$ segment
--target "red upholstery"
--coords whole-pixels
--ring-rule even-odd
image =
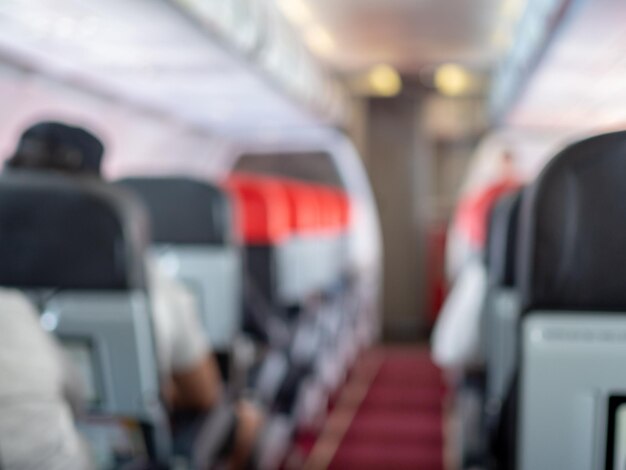
[[[280,242],[294,233],[335,232],[343,230],[349,225],[351,217],[351,205],[349,197],[345,192],[327,186],[311,184],[289,179],[240,173],[232,175],[225,184],[234,194],[242,239],[246,244],[270,244]]]
[[[238,174],[230,177],[226,182],[225,186],[233,193],[236,207],[242,240],[248,245],[263,245],[280,243],[290,236],[292,232],[292,219],[289,200],[287,192],[281,183],[273,179],[244,174]]]
[[[341,224],[342,228],[347,229],[351,223],[352,213],[352,207],[351,200],[348,194],[343,191],[338,190],[335,195],[338,201],[341,217]]]
[[[286,180],[282,183],[286,191],[290,207],[290,212],[291,228],[297,233],[304,233],[318,230],[320,225],[321,209],[319,201],[313,186],[295,181]]]
[[[318,200],[321,207],[321,228],[326,231],[340,231],[343,225],[342,218],[342,209],[341,204],[337,195],[337,190],[322,186],[317,186],[315,189],[317,194]]]

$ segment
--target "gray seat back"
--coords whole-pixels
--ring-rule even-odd
[[[134,192],[142,201],[149,211],[152,230],[152,251],[163,269],[186,285],[196,297],[207,336],[213,348],[219,352],[225,352],[233,346],[236,335],[241,331],[242,313],[242,292],[243,264],[241,251],[233,232],[233,212],[230,200],[225,191],[208,183],[180,177],[163,177],[159,178],[128,178],[118,183]]]
[[[0,176],[0,285],[24,289],[35,296],[42,311],[42,325],[56,334],[73,358],[77,360],[88,392],[90,415],[129,419],[150,429],[152,457],[165,463],[169,457],[169,427],[160,399],[160,386],[144,268],[144,251],[148,234],[144,213],[132,198],[96,179],[68,177],[56,174],[12,172]]]
[[[605,468],[607,447],[617,437],[607,433],[608,402],[611,395],[623,395],[626,390],[626,376],[623,372],[626,356],[626,292],[623,285],[626,278],[626,198],[624,182],[626,178],[626,131],[592,137],[572,145],[557,155],[523,196],[519,236],[520,244],[518,272],[522,310],[521,346],[517,434],[517,467],[524,470]]]
[[[488,273],[489,285],[484,314],[484,326],[486,378],[486,404],[496,414],[510,385],[515,369],[517,354],[517,327],[520,309],[518,294],[515,287],[515,275],[516,239],[521,198],[521,190],[500,199],[491,211],[486,251],[486,261]]]
[[[288,305],[301,303],[312,295],[317,293],[329,291],[337,285],[340,279],[343,267],[342,262],[346,252],[344,243],[346,239],[336,234],[313,233],[309,234],[296,234],[283,244],[275,247],[275,252],[277,267],[277,280],[278,296],[283,303]]]
[[[332,227],[341,216],[338,204],[334,204],[335,193],[326,188],[291,180],[243,174],[233,174],[227,183],[237,199],[243,222],[243,238],[247,248],[247,264],[250,275],[270,304],[286,307],[305,303],[310,296],[332,289],[339,281],[346,256],[345,237],[341,237],[338,228]],[[310,214],[316,221],[300,225],[300,216],[307,221]]]

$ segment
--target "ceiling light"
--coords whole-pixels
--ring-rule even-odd
[[[371,69],[367,76],[367,80],[369,87],[374,94],[381,96],[390,97],[398,95],[402,89],[402,81],[400,76],[394,68],[388,65],[378,65]]]
[[[299,25],[310,24],[313,20],[313,16],[310,8],[304,0],[279,0],[279,6],[284,15],[293,23]]]
[[[316,25],[309,28],[306,32],[306,36],[305,38],[307,43],[313,52],[322,55],[329,55],[335,48],[335,42],[332,36],[322,27]]]
[[[434,82],[436,87],[441,94],[448,96],[458,96],[467,92],[472,86],[473,82],[471,74],[464,68],[456,64],[446,64],[437,68],[434,78]]]

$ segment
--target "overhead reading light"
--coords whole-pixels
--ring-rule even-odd
[[[305,32],[305,38],[307,43],[313,52],[322,55],[329,55],[335,48],[335,42],[332,36],[323,28],[314,24]]]
[[[371,91],[378,96],[390,97],[398,95],[402,89],[402,79],[396,70],[392,67],[388,65],[380,64],[371,69],[367,75],[367,82]]]
[[[434,83],[438,91],[442,94],[448,96],[460,96],[467,92],[472,88],[473,82],[472,76],[466,69],[459,65],[455,64],[445,64],[436,68],[434,79]]]

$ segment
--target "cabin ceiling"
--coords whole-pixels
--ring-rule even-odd
[[[278,14],[272,0],[238,0],[228,4],[221,0],[206,10],[206,0],[35,0],[27,2],[19,0],[1,0],[0,5],[0,61],[79,89],[175,118],[200,129],[236,136],[250,132],[305,128],[317,125],[341,125],[344,111],[343,91],[319,71],[304,49],[288,40],[289,32],[276,18]],[[248,50],[236,50],[235,37],[245,29],[249,30],[248,49],[256,51],[254,57]],[[217,30],[219,21],[229,26],[222,37]],[[261,37],[260,31],[271,31],[273,36]],[[271,29],[263,20],[270,21]]]
[[[514,127],[531,128],[566,129],[583,132],[592,129],[622,129],[626,123],[626,62],[623,51],[626,43],[626,27],[623,20],[626,16],[626,3],[622,0],[595,0],[580,2],[570,11],[557,36],[544,55],[543,59],[519,96],[507,118],[507,124]]]
[[[489,68],[500,51],[497,36],[498,29],[515,4],[522,3],[511,0],[308,0],[308,4],[321,24],[325,27],[337,45],[336,50],[328,56],[330,63],[340,71],[353,72],[380,63],[389,63],[408,75],[419,72],[422,67],[447,62],[458,62],[470,67]]]

